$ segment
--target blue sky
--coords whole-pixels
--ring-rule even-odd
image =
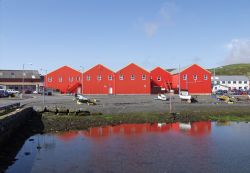
[[[27,69],[43,69],[53,70],[65,64],[77,69],[84,65],[85,70],[99,63],[104,64],[115,71],[132,62],[136,63],[149,70],[157,66],[165,68],[170,68],[197,63],[206,68],[232,63],[250,63],[250,0],[209,0],[205,1],[193,0],[78,0],[0,0],[0,69],[21,69],[23,63],[33,63],[33,67],[26,65]]]

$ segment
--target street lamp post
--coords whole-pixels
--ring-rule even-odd
[[[45,106],[45,90],[46,80],[47,70],[46,69],[42,69],[42,68],[39,70],[44,71],[45,71],[44,79],[43,84],[43,106]]]
[[[80,67],[82,71],[82,77],[81,88],[81,92],[83,95],[83,87],[84,73],[84,68],[85,67],[81,66]]]
[[[31,63],[27,63],[29,64],[23,64],[22,69],[23,74],[22,75],[22,94],[24,94],[24,76],[27,74],[24,73],[25,65],[32,65],[30,66],[34,65]]]

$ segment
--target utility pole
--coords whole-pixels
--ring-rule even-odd
[[[84,74],[84,68],[85,67],[81,66],[80,67],[82,71],[82,77],[81,88],[81,92],[83,95],[83,88]]]
[[[178,77],[179,89],[179,96],[180,94],[181,89],[180,78],[180,63],[178,69],[178,75],[179,73]]]
[[[39,70],[44,71],[45,71],[44,79],[43,84],[43,106],[45,106],[45,87],[46,83],[47,71],[46,69],[42,69],[42,68]]]

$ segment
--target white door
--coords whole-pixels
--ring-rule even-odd
[[[113,88],[111,87],[109,87],[109,94],[113,94]]]

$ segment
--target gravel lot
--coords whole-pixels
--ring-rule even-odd
[[[170,102],[168,101],[154,100],[158,95],[92,95],[87,97],[91,99],[97,99],[97,105],[77,104],[75,100],[73,102],[74,96],[64,95],[56,95],[52,96],[46,96],[45,98],[47,106],[65,107],[69,109],[80,109],[87,110],[93,113],[113,114],[136,113],[152,113],[150,112],[159,113],[164,113],[169,112]],[[176,112],[189,111],[198,112],[231,111],[229,110],[250,111],[250,102],[249,100],[236,103],[232,105],[217,101],[213,96],[197,96],[198,103],[189,104],[181,101],[176,94],[172,100],[173,109],[172,110]],[[0,105],[8,104],[15,102],[21,102],[22,105],[28,106],[32,106],[35,108],[43,106],[43,97],[39,95],[26,95],[25,99],[11,98],[0,98]]]

